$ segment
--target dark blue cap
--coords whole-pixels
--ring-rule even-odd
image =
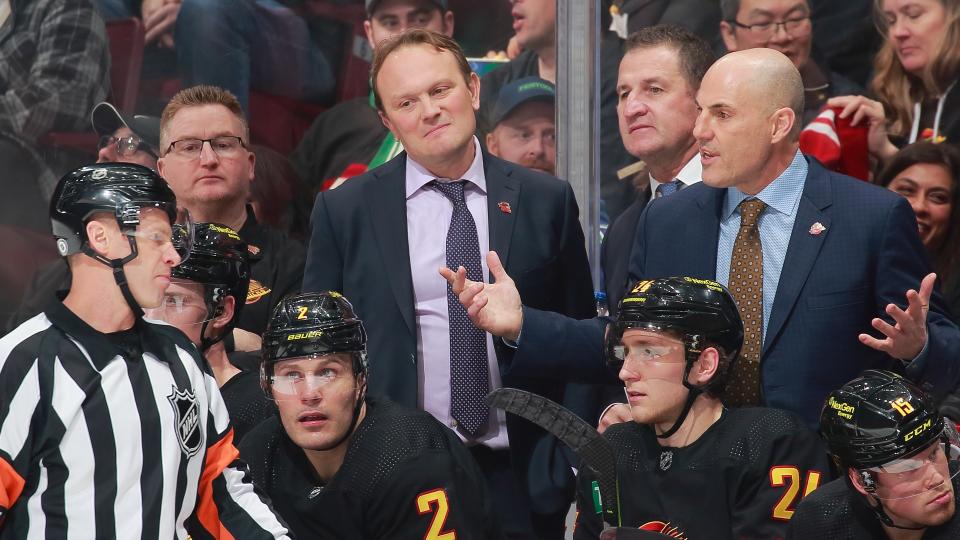
[[[502,121],[519,106],[530,101],[539,101],[554,104],[556,96],[555,86],[551,83],[536,76],[531,76],[516,80],[502,87],[494,107],[493,120],[495,125]]]

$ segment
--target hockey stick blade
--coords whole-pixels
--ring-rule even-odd
[[[564,407],[542,396],[514,388],[499,388],[487,395],[486,400],[489,405],[517,415],[537,425],[555,436],[574,451],[588,468],[596,475],[599,486],[604,521],[613,526],[619,526],[619,493],[616,470],[616,453],[612,446],[599,434],[595,428]]]

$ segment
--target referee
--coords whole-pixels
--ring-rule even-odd
[[[72,270],[71,290],[63,300],[53,298],[44,312],[25,322],[0,341],[0,539],[80,536],[102,538],[286,538],[286,529],[254,491],[233,445],[233,431],[216,383],[187,337],[171,326],[146,322],[141,308],[158,306],[170,281],[171,268],[182,260],[172,241],[171,223],[178,217],[174,195],[156,173],[139,165],[115,163],[79,168],[62,178],[53,196],[50,213],[57,246]]]

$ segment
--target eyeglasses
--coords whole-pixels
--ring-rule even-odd
[[[204,143],[209,143],[211,148],[219,157],[226,158],[237,157],[246,146],[243,142],[241,137],[237,136],[221,136],[209,139],[184,139],[172,142],[166,152],[184,160],[190,160],[195,159],[200,156]]]
[[[155,158],[159,157],[150,146],[143,142],[141,138],[135,135],[124,137],[116,137],[109,135],[100,136],[98,143],[98,151],[106,147],[115,144],[118,155],[122,157],[129,157],[139,151],[144,152]]]
[[[777,22],[772,21],[770,22],[751,24],[744,24],[734,20],[730,21],[736,26],[745,29],[757,37],[772,37],[781,26],[787,34],[793,37],[803,37],[810,33],[812,28],[810,16],[804,16],[787,19]]]

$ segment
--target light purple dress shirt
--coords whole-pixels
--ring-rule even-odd
[[[406,164],[406,196],[407,230],[414,298],[417,333],[418,374],[420,407],[454,430],[461,439],[469,443],[481,443],[495,449],[506,449],[508,445],[504,411],[492,408],[487,431],[479,439],[472,439],[460,431],[450,412],[451,399],[450,378],[450,345],[447,300],[447,283],[438,272],[439,268],[446,265],[446,239],[453,213],[453,203],[442,194],[428,185],[433,180],[448,181],[462,180],[438,178],[408,156]],[[467,181],[464,191],[466,203],[477,227],[483,276],[489,281],[486,255],[489,250],[489,238],[486,183],[479,141],[474,137],[475,157],[462,179]],[[491,389],[500,388],[501,380],[491,335],[486,333],[488,363]]]

